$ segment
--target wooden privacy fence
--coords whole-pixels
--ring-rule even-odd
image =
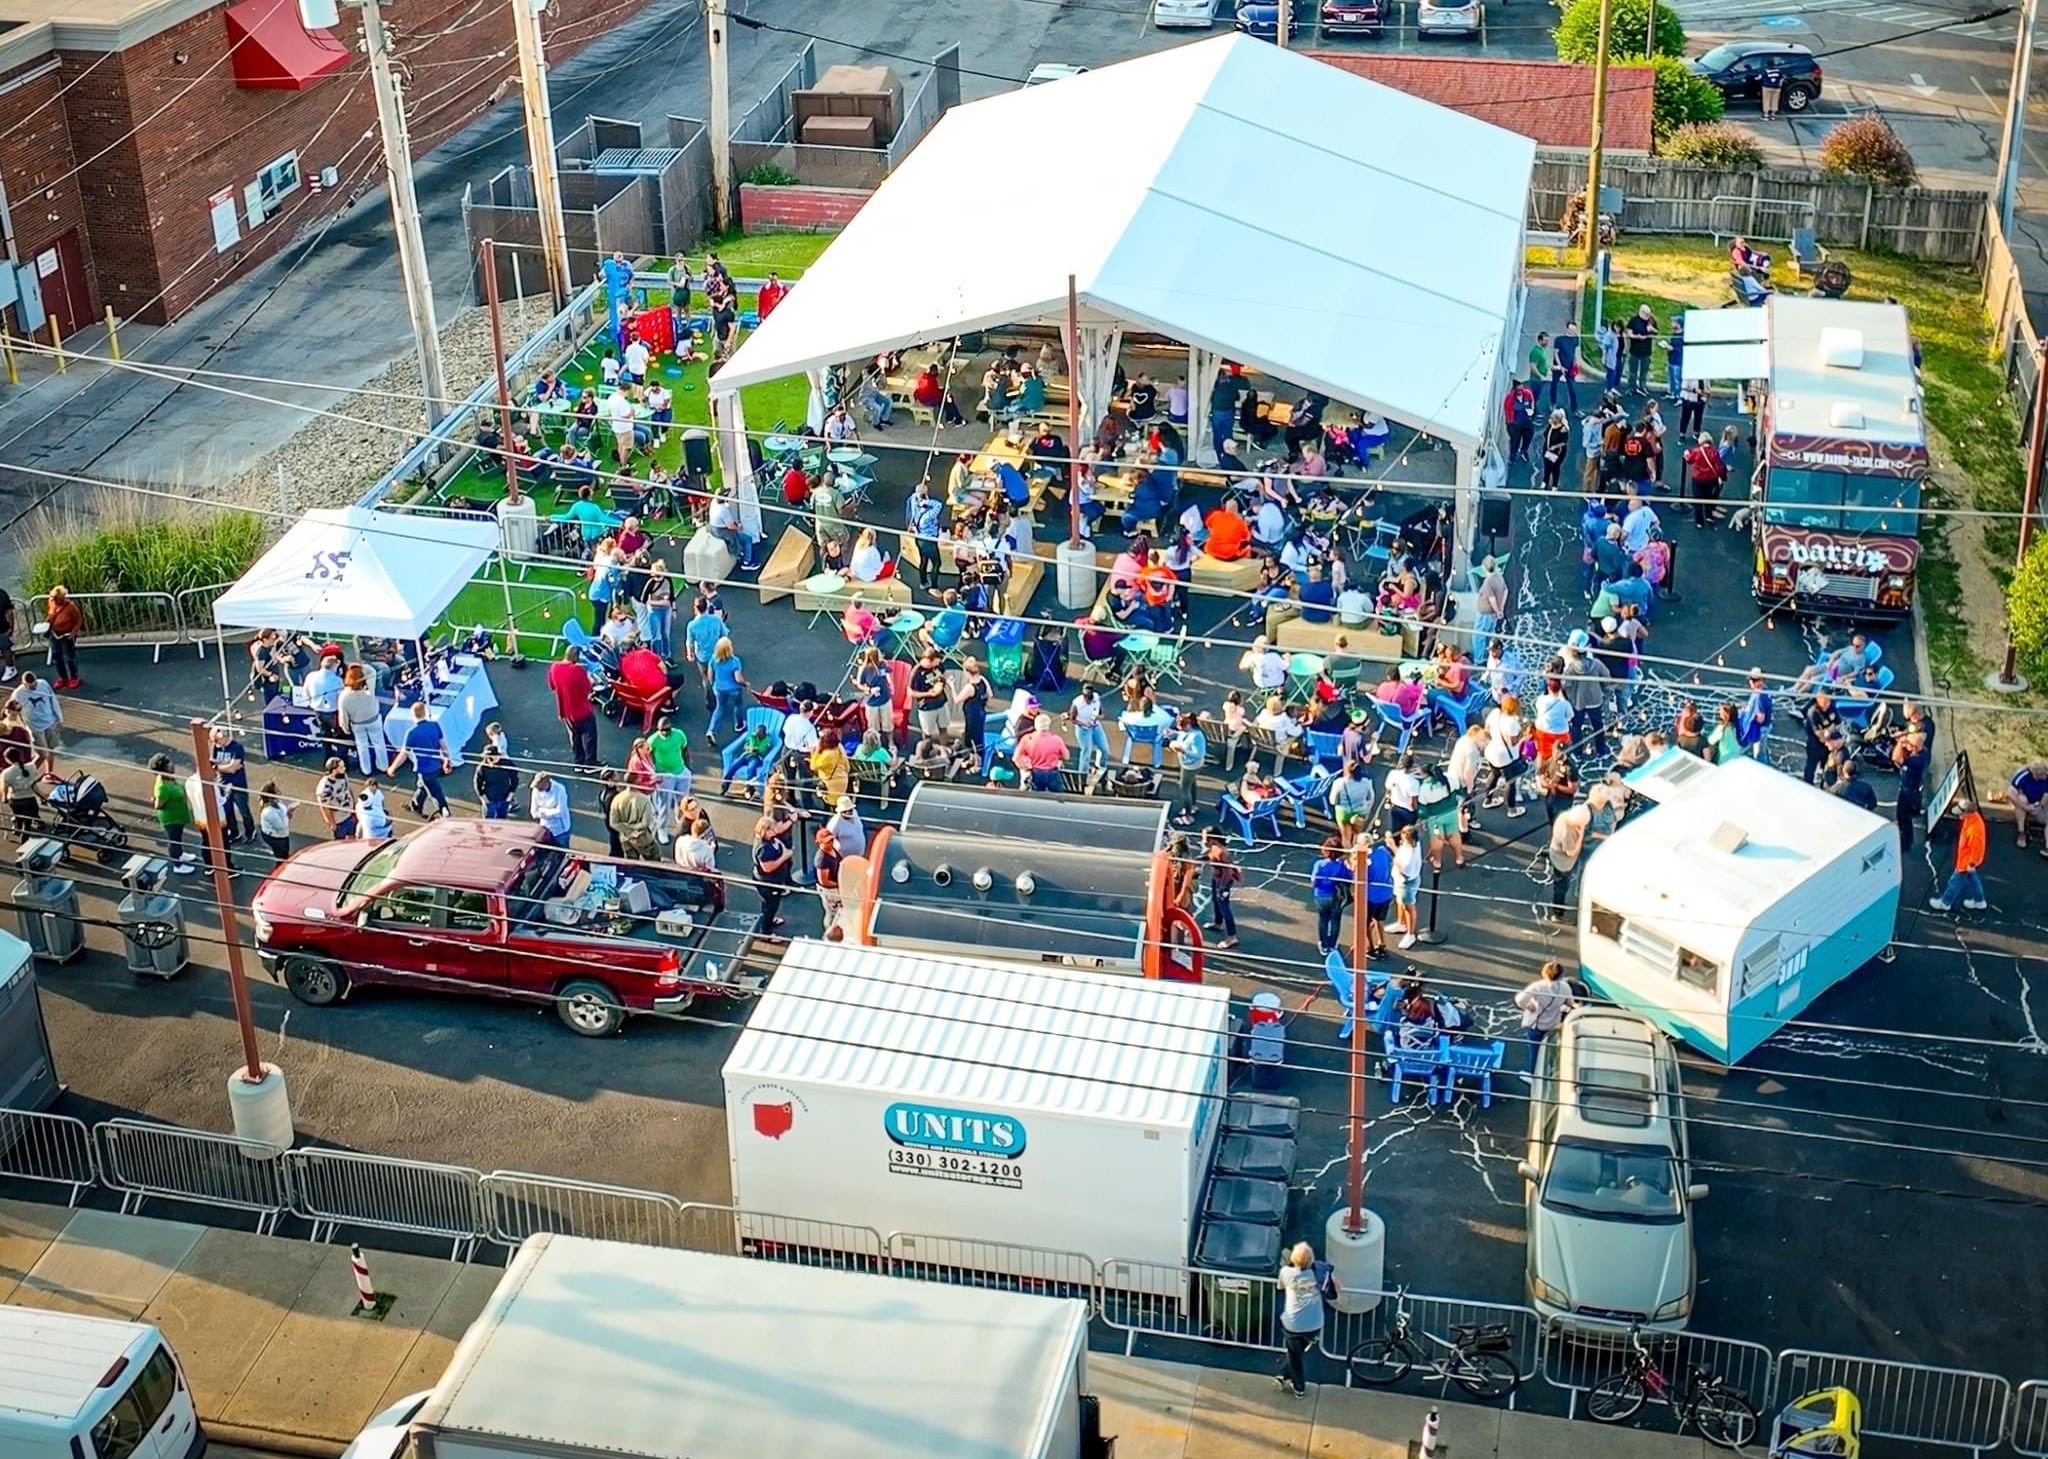
[[[1821,243],[1863,249],[1876,247],[1925,260],[1976,265],[1984,256],[1988,202],[1983,190],[1882,187],[1858,178],[1805,169],[1723,170],[1660,158],[1610,158],[1603,169],[1602,184],[1621,189],[1626,200],[1619,219],[1623,233],[1733,234],[1784,241],[1798,228],[1813,228]],[[1580,154],[1539,152],[1530,195],[1530,225],[1542,231],[1557,228],[1568,198],[1586,186],[1585,158]]]

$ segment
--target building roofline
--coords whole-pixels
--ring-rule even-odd
[[[50,50],[101,53],[126,50],[219,5],[221,0],[83,0],[61,8],[47,0],[0,0],[0,19],[24,22],[20,31],[0,36],[0,69],[26,62]]]

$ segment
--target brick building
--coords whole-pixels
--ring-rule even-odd
[[[358,11],[345,8],[332,31],[306,31],[291,0],[0,0],[0,297],[9,326],[22,333],[50,315],[67,336],[113,308],[118,316],[160,323],[178,317],[227,279],[273,253],[382,177],[382,154]],[[511,11],[504,0],[391,0],[382,9],[406,85],[415,154],[425,152],[518,86]],[[560,59],[638,10],[645,0],[558,0],[547,31],[550,56]]]

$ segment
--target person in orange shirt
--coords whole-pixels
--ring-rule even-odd
[[[1929,898],[1930,909],[1947,913],[1957,905],[1969,910],[1982,910],[1988,906],[1979,871],[1985,859],[1987,842],[1987,829],[1983,816],[1974,803],[1966,800],[1957,803],[1958,835],[1954,855],[1954,871],[1943,893]]]
[[[1208,556],[1219,561],[1233,561],[1247,556],[1251,535],[1250,526],[1231,501],[1226,500],[1209,514],[1204,523],[1208,536],[1203,548]]]

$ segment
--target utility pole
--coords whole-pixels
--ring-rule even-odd
[[[1278,0],[1276,39],[1277,45],[1284,50],[1289,47],[1289,32],[1291,25],[1292,8],[1291,0]]]
[[[2040,0],[2026,0],[2010,76],[2007,112],[2002,137],[1997,171],[2000,229],[2009,241],[2012,233],[2030,87],[2031,56],[2034,48]]]
[[[426,425],[431,432],[444,416],[448,393],[441,357],[436,314],[419,219],[408,132],[399,82],[391,63],[389,39],[382,23],[378,0],[362,0],[364,39],[371,68],[388,175],[388,188],[406,297],[421,368]]]
[[[573,285],[556,163],[556,149],[541,18],[546,0],[512,0],[520,62],[525,123],[546,275],[552,300],[558,307],[566,303]]]
[[[1367,1048],[1366,972],[1369,952],[1367,879],[1370,835],[1361,827],[1351,850],[1353,909],[1351,947],[1352,1023],[1350,1086],[1347,1232],[1355,1236],[1364,1231],[1365,1144],[1368,1118],[1366,1092]],[[1384,996],[1394,997],[1391,980]]]
[[[2044,456],[2048,456],[2048,342],[2043,342],[2036,350],[2033,406],[2016,561],[2016,565],[2024,562],[2032,544],[2034,520],[2039,508],[2044,468]],[[1989,685],[1994,689],[2017,690],[2026,687],[2017,674],[2017,652],[2008,617],[2008,631],[2001,669]]]
[[[1080,458],[1078,374],[1076,363],[1079,351],[1077,279],[1071,273],[1067,280],[1068,290],[1065,347],[1067,359],[1068,427],[1069,434],[1068,451],[1069,550],[1079,552],[1083,546],[1081,500],[1081,485],[1085,468]]]
[[[730,104],[728,62],[728,24],[725,0],[707,0],[707,37],[710,83],[710,116],[709,120],[715,226],[721,235],[730,230],[732,218],[733,184],[730,145]]]
[[[1583,266],[1591,267],[1598,244],[1599,197],[1613,5],[1613,0],[1602,0],[1599,15],[1598,37],[1593,83],[1592,115],[1589,140],[1588,179],[1582,217],[1584,245],[1581,261]]]
[[[1656,28],[1658,0],[1648,0],[1645,35],[1645,59],[1653,61],[1657,56],[1656,35]]]

